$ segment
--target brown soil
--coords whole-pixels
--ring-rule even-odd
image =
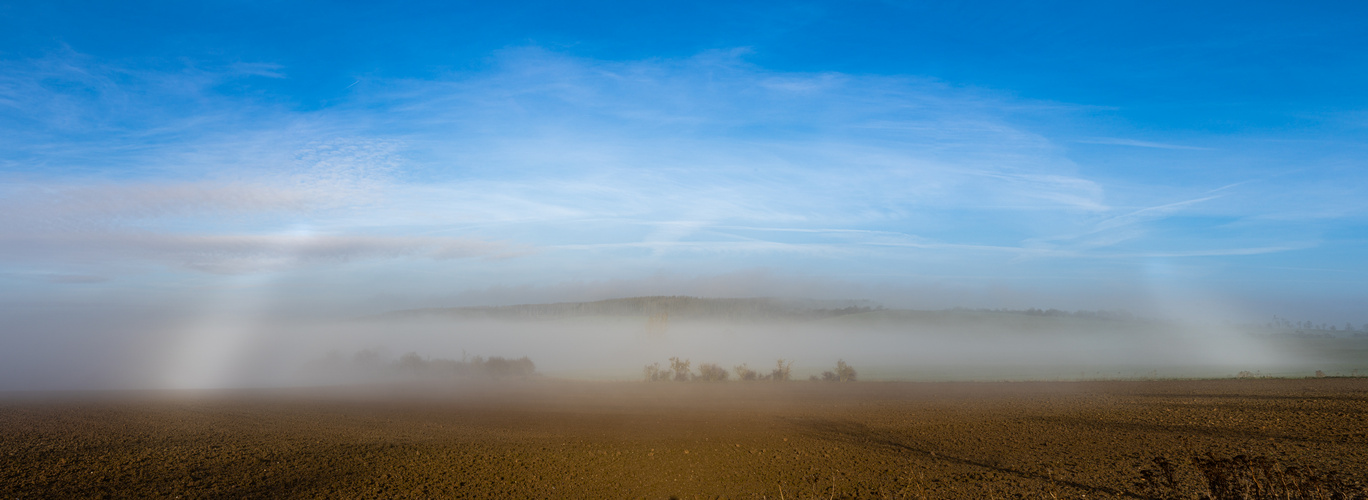
[[[1206,492],[1191,457],[1249,455],[1338,475],[1347,484],[1368,483],[1368,379],[1350,379],[1017,383],[598,383],[557,381],[183,395],[131,394],[46,397],[10,395],[0,401],[0,498],[171,497],[485,498],[489,497],[694,498],[1048,498],[1149,497],[1139,477],[1161,455],[1178,464],[1179,493],[1188,498]]]

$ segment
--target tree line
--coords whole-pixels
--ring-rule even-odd
[[[306,370],[313,374],[327,376],[340,376],[348,378],[447,378],[470,379],[499,379],[528,378],[536,374],[535,364],[526,356],[517,359],[494,356],[486,358],[482,356],[468,357],[464,356],[459,360],[447,358],[421,356],[415,352],[409,352],[391,361],[380,349],[364,349],[346,357],[340,351],[334,350],[322,357],[306,364]]]
[[[643,367],[643,379],[648,382],[721,382],[728,381],[733,373],[736,380],[749,382],[756,381],[784,382],[792,380],[792,360],[778,359],[774,367],[767,372],[753,369],[744,363],[733,367],[731,372],[719,365],[711,363],[700,363],[696,374],[691,368],[693,363],[688,359],[671,357],[667,367],[656,361]],[[857,378],[857,371],[843,360],[838,360],[835,371],[826,371],[820,376],[811,376],[808,380],[815,381],[842,382],[855,382]]]

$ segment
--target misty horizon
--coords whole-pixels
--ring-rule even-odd
[[[1103,5],[1071,9],[832,2],[659,5],[433,6],[425,13],[312,5],[108,5],[58,2],[8,6],[0,21],[0,389],[267,386],[298,382],[290,370],[329,350],[385,349],[451,359],[463,347],[487,356],[530,357],[548,377],[613,379],[670,356],[714,357],[717,364],[790,357],[813,369],[843,357],[874,378],[970,378],[1002,368],[1004,377],[1064,376],[1066,366],[1099,364],[1098,376],[1226,376],[1246,369],[1302,373],[1359,347],[1254,338],[1272,331],[1360,331],[1368,321],[1368,168],[1364,168],[1363,42],[1354,8],[1290,9],[1244,4],[1237,19],[1212,6]],[[680,321],[662,344],[635,338],[645,318],[606,314],[536,325],[483,318],[366,323],[357,319],[412,310],[592,302],[635,297],[701,297],[879,306],[885,311],[802,319]],[[1057,336],[973,319],[937,330],[917,326],[930,317],[903,311],[1116,311],[1169,324],[1128,330],[1073,314]]]
[[[1368,325],[1331,325],[1275,318],[1263,323],[1206,323],[1137,315],[1124,311],[1066,311],[1055,309],[897,309],[865,300],[820,300],[654,296],[583,302],[414,309],[328,318],[250,319],[221,312],[209,318],[174,317],[119,323],[140,325],[137,331],[67,321],[69,332],[100,328],[116,341],[97,349],[39,353],[40,364],[10,364],[1,390],[273,387],[405,380],[402,370],[379,368],[399,364],[402,358],[447,364],[473,359],[526,359],[541,377],[612,381],[640,380],[643,366],[673,357],[726,367],[767,365],[781,358],[793,363],[796,380],[819,375],[839,360],[851,363],[866,380],[1076,380],[1227,377],[1250,372],[1263,376],[1302,376],[1324,371],[1334,375],[1351,375],[1366,367],[1352,354],[1368,335]],[[366,352],[371,359],[360,371],[347,371],[347,361]],[[335,369],[326,373],[313,369],[328,363]]]
[[[1368,497],[1368,91],[1368,2],[1012,2],[806,1],[216,2],[48,0],[0,2],[0,444],[0,498],[1214,498]]]

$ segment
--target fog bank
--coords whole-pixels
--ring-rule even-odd
[[[799,381],[831,369],[842,359],[859,371],[861,380],[1058,380],[1113,378],[1229,377],[1244,372],[1261,375],[1307,376],[1318,370],[1343,376],[1368,367],[1352,355],[1368,346],[1368,336],[1355,332],[1313,332],[1261,325],[1235,326],[1140,318],[1122,312],[1002,311],[957,309],[933,311],[888,309],[863,301],[814,301],[648,297],[583,303],[411,310],[352,318],[249,321],[229,315],[186,317],[101,313],[66,316],[59,322],[39,312],[10,328],[27,333],[26,349],[0,353],[2,390],[259,387],[318,385],[375,381],[311,370],[325,357],[350,364],[360,352],[372,353],[380,363],[394,363],[405,354],[429,361],[528,357],[539,376],[591,380],[640,380],[645,365],[674,358],[719,365],[729,371],[741,364],[765,372],[779,359],[792,362],[793,377]]]

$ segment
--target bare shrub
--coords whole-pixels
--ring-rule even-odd
[[[729,375],[727,370],[716,364],[710,363],[701,363],[699,366],[699,373],[694,379],[708,382],[726,381]]]
[[[455,362],[453,374],[466,377],[480,377],[496,379],[500,379],[516,377],[523,378],[529,377],[535,373],[535,365],[529,358],[509,359],[498,357],[485,358],[481,356],[477,356],[467,361]]]
[[[525,357],[517,359],[508,359],[501,357],[491,357],[483,363],[482,370],[486,376],[496,379],[500,379],[514,377],[526,377],[532,375],[535,370],[535,366],[529,358]]]
[[[511,375],[524,378],[530,377],[536,373],[534,361],[533,363],[528,356],[524,356],[522,357],[511,361]]]
[[[792,360],[790,360],[786,363],[784,359],[781,358],[776,361],[776,367],[767,379],[778,382],[782,382],[791,380],[791,370]]]
[[[680,382],[685,382],[691,380],[691,373],[690,366],[691,362],[687,359],[681,360],[676,357],[671,357],[669,360],[671,364],[671,370],[674,375],[674,380]]]
[[[343,363],[341,354],[332,350],[324,358],[306,363],[305,368],[315,374],[333,377],[342,377],[353,380],[378,379],[398,377],[411,378],[490,378],[494,379],[525,378],[535,375],[535,365],[528,357],[514,358],[494,357],[486,358],[479,356],[458,360],[443,358],[426,358],[415,352],[407,352],[396,360],[386,361],[382,350],[366,349],[353,354],[350,363]]]
[[[737,379],[743,381],[755,381],[761,378],[760,377],[759,373],[754,370],[750,369],[744,363],[733,368],[733,371],[736,375]]]
[[[662,369],[659,363],[655,362],[644,367],[643,374],[646,382],[652,382],[670,381],[672,378],[672,372],[666,369]]]
[[[403,373],[412,376],[418,376],[426,374],[430,363],[415,352],[409,352],[400,357],[398,364],[398,369]]]
[[[820,380],[828,382],[855,382],[857,378],[857,373],[855,369],[842,360],[838,360],[836,371],[824,371]],[[816,380],[815,376],[809,380]]]
[[[842,382],[855,382],[857,378],[857,373],[855,369],[842,360],[838,360],[836,373],[839,381]]]

